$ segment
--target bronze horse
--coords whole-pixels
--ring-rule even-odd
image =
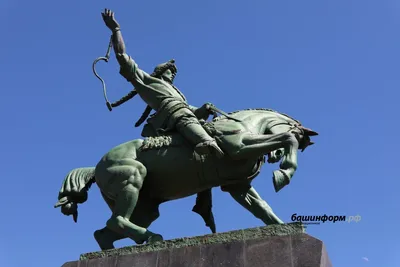
[[[163,240],[162,236],[147,229],[159,216],[159,205],[165,202],[190,196],[220,186],[240,204],[266,224],[275,224],[284,223],[273,212],[269,205],[262,199],[250,184],[260,171],[265,155],[269,155],[271,159],[276,151],[284,151],[269,163],[281,160],[280,169],[273,171],[273,184],[277,192],[289,183],[297,168],[297,151],[313,144],[309,138],[319,134],[302,126],[300,122],[284,114],[268,109],[250,109],[229,113],[229,118],[222,116],[205,123],[203,127],[215,138],[226,155],[222,160],[212,156],[199,156],[193,149],[177,132],[164,136],[133,140],[119,145],[111,150],[102,157],[96,167],[74,169],[65,178],[55,207],[61,207],[62,214],[71,215],[77,220],[77,205],[86,201],[88,188],[94,183],[98,184],[104,199],[112,211],[112,215],[106,223],[106,227],[95,232],[95,238],[102,250],[114,248],[113,242],[125,238],[130,238],[139,244]]]

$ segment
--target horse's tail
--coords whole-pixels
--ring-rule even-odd
[[[90,187],[95,181],[95,167],[88,167],[86,168],[78,168],[74,169],[68,173],[64,180],[58,196],[58,201],[54,207],[61,207],[61,212],[66,216],[73,215],[74,222],[77,222],[78,212],[78,203],[83,203],[87,201],[88,195],[87,191],[88,191]]]

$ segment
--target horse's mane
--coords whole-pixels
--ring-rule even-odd
[[[301,124],[301,122],[288,115],[284,113],[279,112],[271,109],[263,108],[248,108],[250,109],[245,109],[233,111],[234,112],[229,112],[228,115],[232,115],[240,112],[247,111],[267,111],[276,113],[284,116],[298,123],[299,124]],[[211,121],[215,122],[225,118],[224,116],[220,116],[216,118]]]

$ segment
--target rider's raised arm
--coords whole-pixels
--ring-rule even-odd
[[[122,34],[119,28],[118,28],[114,30],[113,29],[112,40],[113,46],[115,54],[116,55],[120,54],[124,54],[126,53],[126,49],[125,44],[123,39]]]
[[[120,74],[135,86],[139,84],[146,84],[148,79],[150,75],[139,68],[135,61],[126,53],[125,43],[124,43],[121,31],[119,29],[115,31],[114,30],[112,40],[115,54],[120,66]]]

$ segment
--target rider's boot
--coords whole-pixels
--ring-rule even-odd
[[[177,130],[190,142],[195,145],[195,151],[200,155],[204,155],[215,154],[218,158],[222,158],[224,155],[224,153],[213,138],[207,133],[197,120],[190,120],[181,119],[177,126]]]

